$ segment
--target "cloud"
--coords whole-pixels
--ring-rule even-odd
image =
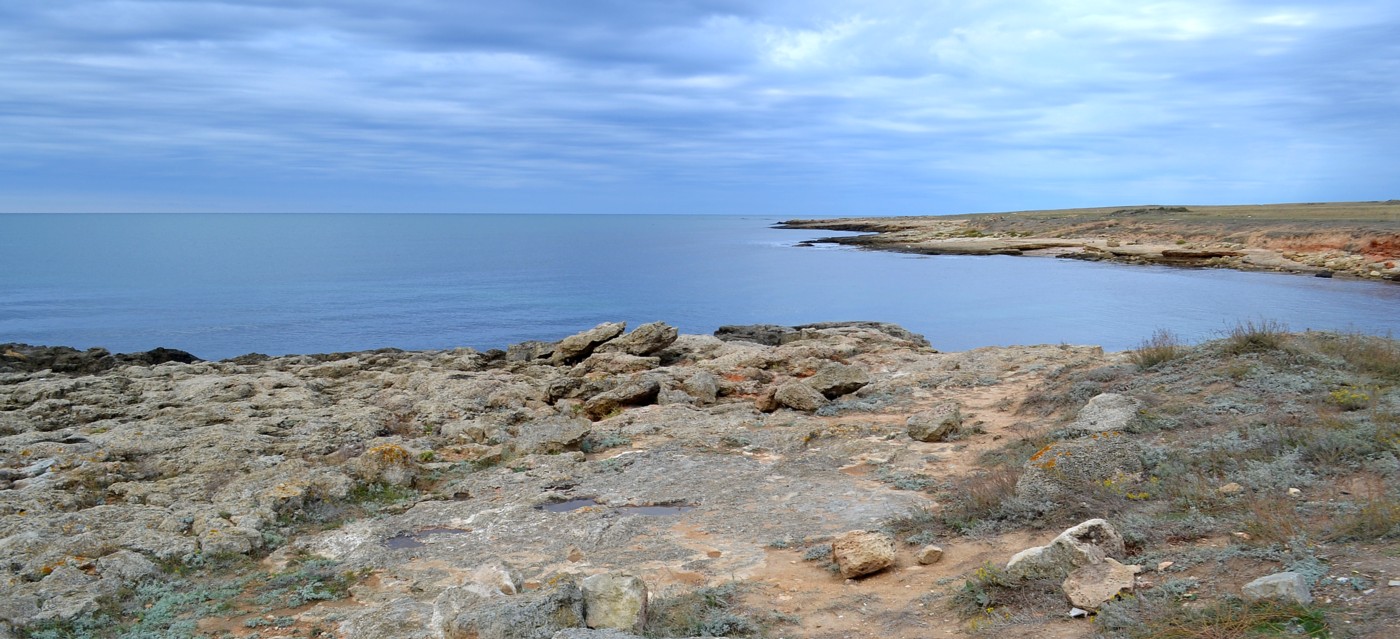
[[[408,201],[422,210],[561,211],[629,210],[659,212],[912,213],[1158,201],[1278,201],[1284,193],[1306,200],[1391,198],[1400,100],[1392,80],[1400,69],[1400,8],[1367,0],[1336,2],[1324,9],[1266,1],[1107,2],[806,1],[514,2],[295,0],[188,2],[54,0],[0,5],[0,165],[10,177],[0,209],[88,207],[98,200],[117,210],[164,205],[192,209],[396,210]]]

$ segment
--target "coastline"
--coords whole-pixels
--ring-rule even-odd
[[[1372,540],[1400,533],[1395,453],[1400,452],[1400,344],[1383,338],[1323,333],[1288,334],[1269,324],[1242,326],[1224,339],[1191,347],[1165,339],[1128,353],[1060,344],[938,352],[920,335],[883,322],[726,326],[712,335],[686,335],[659,321],[627,331],[622,323],[602,324],[557,341],[528,341],[493,350],[373,351],[199,361],[172,349],[125,354],[13,345],[0,350],[0,579],[0,636],[193,629],[211,637],[258,628],[284,635],[420,639],[475,636],[568,639],[696,636],[858,636],[878,621],[884,638],[921,639],[932,624],[952,637],[980,637],[986,624],[1009,624],[1019,636],[1078,637],[1161,621],[1112,598],[1123,591],[1150,598],[1189,584],[1191,600],[1163,599],[1154,615],[1192,615],[1202,606],[1231,606],[1248,581],[1295,567],[1305,595],[1349,602],[1316,614],[1359,631],[1384,632],[1400,594],[1384,581],[1400,573],[1400,559]],[[1090,526],[1095,539],[1083,566],[1024,562],[1076,523]],[[1084,600],[1080,568],[1143,567],[1090,589],[1108,594]],[[1065,617],[1069,603],[1100,612],[1097,622]],[[599,593],[599,583],[627,583],[627,596]],[[608,627],[593,616],[605,607],[616,614]]]
[[[1383,202],[1217,206],[1136,206],[940,216],[874,217],[786,220],[773,227],[783,229],[853,231],[867,235],[822,238],[808,243],[828,243],[873,250],[930,255],[996,255],[1031,256],[1200,268],[1223,268],[1400,282],[1400,200]]]

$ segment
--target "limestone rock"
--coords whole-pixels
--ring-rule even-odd
[[[597,372],[616,374],[634,373],[654,369],[660,365],[660,358],[638,356],[616,351],[602,352],[594,352],[579,365],[586,373]]]
[[[867,372],[860,367],[832,362],[823,366],[814,374],[806,379],[806,383],[821,394],[830,399],[854,392],[870,383],[870,378]]]
[[[1094,433],[1079,439],[1053,442],[1031,456],[1024,467],[1024,471],[1017,484],[1017,496],[1036,501],[1053,501],[1082,490],[1084,486],[1131,479],[1143,472],[1142,446],[1135,438],[1119,432]]]
[[[1089,610],[1096,610],[1103,604],[1125,591],[1131,592],[1135,587],[1136,575],[1142,570],[1141,566],[1122,564],[1111,558],[1106,558],[1103,562],[1081,566],[1069,573],[1062,585],[1062,589],[1073,606]]]
[[[588,418],[594,421],[603,419],[629,405],[642,405],[649,404],[655,401],[660,391],[660,385],[656,380],[643,379],[626,382],[609,391],[594,396],[584,404],[584,411]]]
[[[938,562],[942,559],[944,552],[942,548],[935,545],[926,545],[916,552],[916,560],[922,565],[930,565]]]
[[[519,573],[513,567],[506,563],[497,561],[482,565],[472,572],[469,583],[464,587],[470,592],[486,597],[518,595],[522,588],[522,579]]]
[[[625,328],[625,323],[602,323],[591,329],[567,337],[556,344],[550,357],[550,363],[557,365],[575,363],[589,356],[597,347],[621,334]]]
[[[1014,555],[1008,562],[1006,569],[1012,576],[1062,578],[1078,567],[1101,563],[1108,557],[1122,557],[1125,552],[1123,537],[1104,519],[1091,519],[1066,530],[1045,546],[1028,548]]]
[[[445,636],[450,639],[550,639],[559,629],[583,627],[585,617],[583,591],[570,579],[564,579],[548,590],[527,592],[518,596],[483,600],[476,605],[464,607],[454,619],[447,623]]]
[[[956,403],[950,402],[940,405],[930,410],[920,412],[910,416],[906,421],[907,431],[911,438],[925,442],[937,442],[942,441],[960,427],[962,418],[959,407]]]
[[[610,573],[593,575],[583,580],[582,584],[586,624],[589,628],[640,631],[646,616],[648,593],[646,585],[641,579],[630,575]]]
[[[827,399],[819,392],[809,385],[799,382],[789,382],[778,387],[774,394],[774,400],[779,404],[796,410],[810,412],[819,408],[827,403]]]
[[[1092,398],[1079,412],[1075,420],[1067,426],[1066,430],[1079,433],[1100,433],[1124,430],[1135,420],[1142,404],[1134,398],[1114,393],[1103,393]]]
[[[858,530],[845,533],[837,537],[832,544],[833,559],[839,568],[842,577],[849,578],[864,576],[884,569],[894,564],[895,556],[895,542],[889,535],[874,531],[862,531]]]
[[[712,403],[716,400],[718,392],[718,380],[714,375],[706,371],[701,370],[690,375],[681,382],[681,389],[694,398],[705,404]]]
[[[513,451],[518,455],[537,454],[557,454],[571,450],[577,450],[585,437],[591,432],[592,424],[586,419],[578,418],[555,417],[528,422],[519,426],[519,436],[509,444]]]
[[[555,348],[554,343],[532,340],[510,345],[507,349],[505,359],[509,362],[530,362],[548,359],[552,356]]]
[[[764,413],[771,413],[782,407],[782,403],[778,401],[776,394],[777,388],[771,386],[764,389],[754,401],[754,405],[757,410]]]
[[[639,326],[630,333],[612,340],[598,347],[597,352],[601,353],[610,352],[616,352],[636,356],[647,356],[658,352],[670,346],[677,340],[678,334],[677,329],[662,322],[654,322]]]
[[[1237,482],[1231,482],[1221,486],[1217,490],[1218,493],[1225,496],[1230,496],[1237,495],[1244,492],[1245,488]]]
[[[1246,600],[1255,601],[1268,599],[1290,604],[1306,605],[1311,603],[1312,599],[1307,582],[1301,574],[1294,572],[1281,572],[1258,578],[1242,586],[1242,594]]]

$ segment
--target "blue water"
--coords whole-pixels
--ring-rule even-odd
[[[252,352],[275,354],[398,348],[500,347],[526,339],[556,339],[604,321],[666,321],[688,332],[709,332],[726,323],[792,324],[851,319],[893,321],[925,335],[939,349],[958,350],[987,345],[1046,343],[1099,344],[1114,350],[1133,347],[1158,328],[1167,328],[1192,341],[1215,337],[1239,320],[1275,319],[1295,329],[1331,329],[1400,334],[1400,289],[1398,285],[1257,273],[1122,266],[1043,258],[989,257],[923,257],[830,247],[793,247],[799,241],[833,233],[769,229],[776,218],[733,216],[245,215],[0,215],[0,340],[134,351],[167,345],[209,359]]]

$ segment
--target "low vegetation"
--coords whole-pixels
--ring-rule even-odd
[[[1330,637],[1329,609],[1237,601],[1241,575],[1259,576],[1288,569],[1304,575],[1316,591],[1342,587],[1353,597],[1352,582],[1326,577],[1341,570],[1319,554],[1319,544],[1331,544],[1327,557],[1368,552],[1345,544],[1387,544],[1400,537],[1400,381],[1396,374],[1397,342],[1368,336],[1289,332],[1273,321],[1239,324],[1219,340],[1189,347],[1162,331],[1126,356],[1133,368],[1106,366],[1064,371],[1030,394],[1020,407],[1021,414],[1051,421],[983,456],[984,471],[936,490],[940,507],[915,511],[887,522],[887,528],[904,540],[917,541],[962,536],[984,537],[1026,529],[1058,530],[1089,517],[1106,517],[1124,535],[1128,550],[1124,561],[1151,567],[1164,560],[1172,562],[1158,585],[1105,607],[1094,622],[1098,636],[1143,639],[1288,636]],[[1068,421],[1089,398],[1108,391],[1143,399],[1143,407],[1129,431],[1142,469],[1085,481],[1046,467],[1057,442],[1056,420]],[[1056,583],[1018,582],[992,564],[971,573],[947,599],[969,628],[997,635],[1006,627],[1062,616],[1065,603]],[[1024,473],[1038,469],[1067,488],[1065,497],[1039,502],[1027,489]],[[1383,607],[1348,612],[1360,627],[1378,627],[1391,611]]]

